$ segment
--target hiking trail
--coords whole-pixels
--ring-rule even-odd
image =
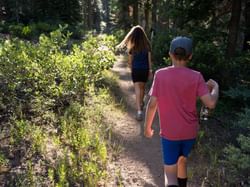
[[[136,111],[135,106],[135,97],[133,84],[131,80],[129,67],[127,67],[127,63],[123,56],[119,56],[117,61],[111,70],[119,76],[119,88],[118,93],[122,99],[125,105],[126,111],[127,111],[121,119],[114,119],[115,123],[113,130],[114,135],[119,139],[123,147],[121,152],[116,160],[109,166],[109,170],[114,173],[111,175],[121,175],[114,181],[110,181],[112,182],[109,186],[118,186],[119,182],[121,186],[131,187],[135,186],[148,187],[154,187],[163,186],[163,169],[160,144],[159,131],[157,120],[154,120],[153,128],[155,129],[155,135],[150,139],[144,137],[144,128],[143,130],[144,121],[137,121],[135,118]],[[145,97],[146,104],[149,97]],[[145,106],[143,113],[145,117]],[[146,94],[148,91],[146,89]]]

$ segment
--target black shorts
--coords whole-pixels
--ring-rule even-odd
[[[136,82],[147,82],[149,74],[149,69],[132,69],[132,74],[131,72],[132,77],[132,81],[135,83]]]

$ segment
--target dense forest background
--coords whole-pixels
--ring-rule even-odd
[[[233,57],[237,57],[246,53],[249,48],[250,20],[250,4],[248,0],[233,1],[233,0],[198,1],[192,0],[188,1],[138,0],[133,1],[105,0],[76,0],[66,1],[48,0],[44,1],[24,0],[2,0],[0,5],[1,32],[7,32],[28,38],[35,36],[42,32],[49,32],[54,29],[61,23],[67,23],[74,36],[77,38],[81,37],[89,31],[99,33],[123,34],[131,28],[131,26],[139,24],[143,26],[151,39],[154,50],[154,55],[157,62],[161,63],[167,53],[169,41],[173,36],[180,35],[188,35],[194,39],[195,47],[195,51],[194,62],[198,60],[203,62],[205,67],[202,70],[211,75],[210,73],[216,73],[215,77],[219,77],[223,87],[227,87],[233,83],[239,83],[243,76],[250,73],[244,68],[236,68],[247,64],[241,60],[236,65],[231,61]],[[234,81],[235,75],[240,75],[238,81]],[[224,64],[221,61],[229,61]],[[194,66],[199,65],[194,63]]]
[[[60,185],[81,183],[82,177],[85,184],[93,185],[106,176],[97,170],[105,169],[106,149],[97,136],[91,144],[86,132],[77,126],[79,118],[72,119],[66,115],[70,113],[76,116],[78,110],[88,107],[87,97],[93,85],[100,91],[104,86],[100,86],[105,79],[99,72],[110,68],[114,62],[114,47],[122,38],[131,27],[138,24],[144,27],[152,45],[154,66],[155,70],[170,63],[168,56],[169,44],[173,37],[180,35],[185,35],[191,37],[194,43],[194,54],[189,66],[201,71],[206,79],[212,78],[220,83],[220,100],[217,108],[213,115],[215,121],[223,125],[224,136],[220,139],[224,144],[218,146],[215,152],[216,157],[214,167],[221,170],[227,169],[227,173],[216,185],[225,184],[235,186],[250,186],[250,169],[250,138],[249,133],[250,123],[250,0],[114,0],[0,0],[0,75],[1,97],[0,101],[1,121],[1,142],[4,136],[13,138],[6,153],[1,146],[0,155],[0,167],[11,165],[16,150],[24,157],[23,149],[17,148],[20,143],[26,148],[34,146],[32,156],[45,154],[42,142],[46,137],[47,127],[40,124],[52,124],[53,128],[60,129],[55,135],[55,141],[60,145],[68,145],[62,151],[72,155],[72,161],[62,158],[57,164],[53,163],[53,167],[48,167],[44,173],[44,179],[49,175],[51,184]],[[22,184],[22,180],[35,185],[35,179],[30,176],[34,169],[31,163],[25,164],[26,174],[18,175],[18,171],[13,171],[15,176],[7,172],[5,185],[13,185]],[[90,159],[88,163],[80,159],[82,147],[89,147],[86,152],[92,150],[101,161],[91,160],[91,156],[84,156]],[[79,137],[85,137],[86,143],[70,139],[72,129],[78,132]],[[32,130],[24,130],[26,126],[32,127],[37,136],[27,136]],[[79,163],[83,169],[83,177],[75,172],[74,168],[80,168]],[[206,142],[209,148],[214,147],[214,142]],[[66,122],[70,124],[71,131],[64,126]],[[83,112],[84,119],[92,116]],[[199,141],[204,141],[206,137],[201,136]],[[72,168],[71,172],[66,172],[66,168]],[[205,151],[204,154],[213,156]],[[69,149],[71,143],[73,148]],[[81,108],[82,103],[86,104]],[[37,123],[38,127],[33,125]]]

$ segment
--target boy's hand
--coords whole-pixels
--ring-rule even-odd
[[[147,138],[151,138],[153,136],[154,132],[155,131],[150,128],[145,128],[144,133],[144,134]]]
[[[207,82],[207,85],[210,92],[211,92],[213,88],[217,86],[218,88],[218,83],[214,80],[213,79],[209,79]]]

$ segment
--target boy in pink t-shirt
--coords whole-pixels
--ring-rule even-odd
[[[145,124],[145,131],[144,133],[146,137],[152,137],[153,131],[151,127],[154,116],[157,109],[158,111],[160,122],[160,133],[162,144],[165,180],[165,186],[173,186],[186,187],[187,183],[187,157],[191,150],[196,138],[198,129],[198,120],[196,108],[196,104],[197,98],[200,98],[204,105],[211,109],[214,108],[217,102],[219,89],[217,82],[211,79],[206,83],[201,73],[188,68],[187,63],[192,57],[192,40],[189,38],[180,36],[173,39],[170,46],[170,50],[169,54],[172,61],[172,66],[160,69],[156,72],[152,86],[149,93],[150,99],[147,106]],[[208,87],[212,90],[210,94]]]

